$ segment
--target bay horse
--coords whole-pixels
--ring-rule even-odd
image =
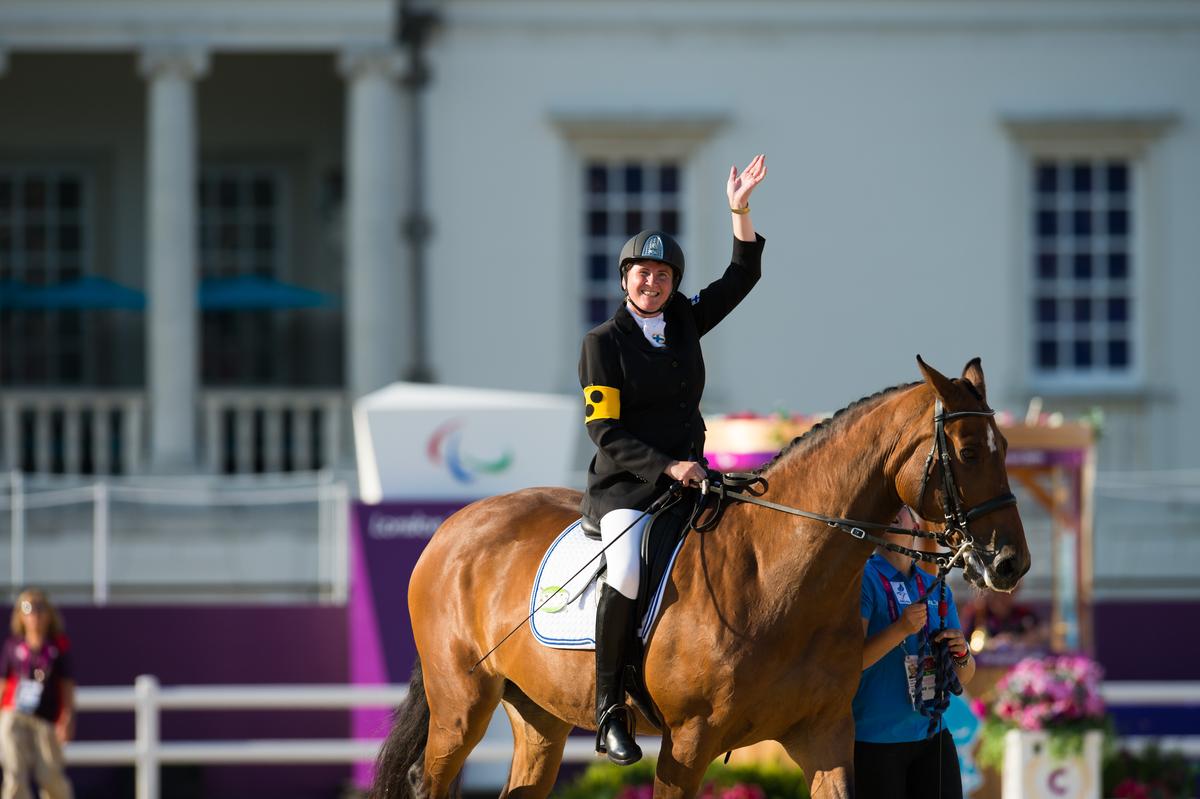
[[[696,795],[708,764],[727,751],[765,740],[780,741],[808,778],[814,799],[852,798],[854,726],[850,705],[860,679],[864,639],[859,610],[862,573],[874,547],[827,524],[735,502],[712,532],[690,534],[678,555],[658,620],[645,652],[644,679],[663,722],[661,730],[638,713],[639,730],[656,729],[662,738],[654,786],[655,799],[681,799]],[[579,492],[560,488],[533,488],[477,501],[449,517],[432,537],[410,576],[409,605],[418,657],[410,689],[377,760],[373,799],[449,796],[468,754],[482,738],[497,704],[503,705],[515,733],[511,770],[501,797],[540,798],[551,792],[572,727],[594,729],[594,652],[545,648],[525,626],[472,671],[472,666],[527,615],[534,577],[551,540],[578,518]],[[977,509],[971,534],[981,548],[966,547],[966,579],[981,587],[1010,592],[1030,565],[1022,523],[1009,491],[1005,464],[1006,444],[988,408],[980,359],[969,361],[960,378],[949,379],[917,358],[923,381],[886,389],[847,407],[790,444],[760,472],[770,481],[766,500],[828,515],[887,525],[905,504],[927,519],[940,518],[944,499]],[[943,433],[949,460],[925,459]],[[939,400],[945,415],[934,421]]]

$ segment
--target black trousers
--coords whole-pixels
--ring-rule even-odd
[[[922,741],[899,743],[872,743],[856,741],[854,758],[855,774],[855,796],[860,799],[959,799],[963,797],[957,750],[950,733],[944,729],[940,734]]]

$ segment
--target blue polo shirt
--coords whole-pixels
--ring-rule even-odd
[[[918,635],[914,633],[906,638],[902,646],[895,646],[877,662],[862,672],[859,688],[853,701],[853,711],[856,727],[856,740],[873,743],[897,743],[919,741],[928,738],[929,719],[913,709],[909,696],[904,664],[905,650],[911,654],[918,654]],[[902,612],[911,601],[916,601],[934,582],[935,578],[914,566],[907,576],[898,571],[877,553],[869,559],[865,567],[861,595],[861,616],[868,621],[866,637],[874,636],[893,622],[889,609],[887,581],[896,600],[897,611]],[[926,597],[931,634],[935,634],[940,625],[937,592]],[[951,591],[947,586],[946,595],[949,606],[946,621],[946,628],[961,628]],[[946,726],[941,722],[938,732]]]

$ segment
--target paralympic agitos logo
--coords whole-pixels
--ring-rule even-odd
[[[432,463],[439,466],[445,466],[452,476],[461,483],[472,483],[480,475],[493,475],[502,473],[512,466],[515,456],[510,448],[506,448],[496,457],[490,460],[470,454],[464,450],[462,428],[466,425],[463,419],[451,419],[438,427],[431,436],[427,444],[427,456]]]

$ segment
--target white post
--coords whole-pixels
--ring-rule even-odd
[[[158,760],[159,738],[159,710],[158,705],[159,683],[153,675],[139,675],[135,680],[135,799],[159,799],[159,764]]]
[[[334,533],[332,524],[334,519],[334,501],[333,490],[334,475],[331,469],[320,469],[317,488],[318,502],[317,557],[317,581],[319,597],[332,599],[334,574],[332,566]]]
[[[397,380],[403,370],[403,360],[408,350],[403,310],[409,306],[405,298],[409,262],[400,241],[402,205],[401,182],[405,151],[401,121],[402,98],[397,81],[401,66],[401,54],[389,48],[343,53],[339,68],[348,81],[346,129],[347,207],[345,341],[348,386],[353,399]],[[326,464],[332,464],[331,453],[326,453]]]
[[[93,470],[98,475],[109,474],[113,472],[111,457],[111,422],[110,405],[105,401],[101,400],[94,405],[93,410],[92,438]]]
[[[63,406],[63,436],[62,445],[64,453],[64,473],[73,475],[81,473],[82,457],[81,424],[82,406],[76,399],[68,399]]]
[[[9,398],[0,403],[3,415],[4,437],[6,454],[4,466],[11,470],[21,469],[22,453],[19,420],[20,406],[18,401],[13,398]]]
[[[23,474],[18,470],[12,470],[10,478],[11,547],[10,564],[11,582],[14,595],[22,589],[24,581],[25,508],[24,497]]]
[[[295,471],[309,471],[315,468],[312,457],[311,437],[312,433],[311,419],[312,413],[311,407],[302,402],[293,407],[292,420],[293,463]]]
[[[335,556],[333,560],[333,601],[337,604],[345,604],[348,599],[349,567],[349,522],[348,518],[350,493],[347,483],[338,481],[333,488],[335,500],[333,504],[335,516],[333,528],[335,536]]]
[[[195,468],[196,403],[198,374],[197,245],[197,141],[195,111],[195,82],[207,70],[207,54],[196,49],[168,48],[143,52],[140,64],[142,73],[148,80],[146,266],[149,290],[147,346],[151,467],[156,470],[189,471]]]
[[[93,589],[93,598],[96,605],[106,605],[108,597],[108,572],[110,521],[109,490],[105,482],[98,482],[93,486],[94,492]]]
[[[36,473],[47,474],[51,472],[52,443],[51,438],[51,415],[53,411],[53,405],[48,402],[44,406],[34,408],[34,443],[35,448],[34,469]]]
[[[140,472],[141,468],[143,440],[142,432],[143,418],[143,403],[139,400],[130,400],[123,405],[123,452],[124,456],[123,473],[127,475]]]

